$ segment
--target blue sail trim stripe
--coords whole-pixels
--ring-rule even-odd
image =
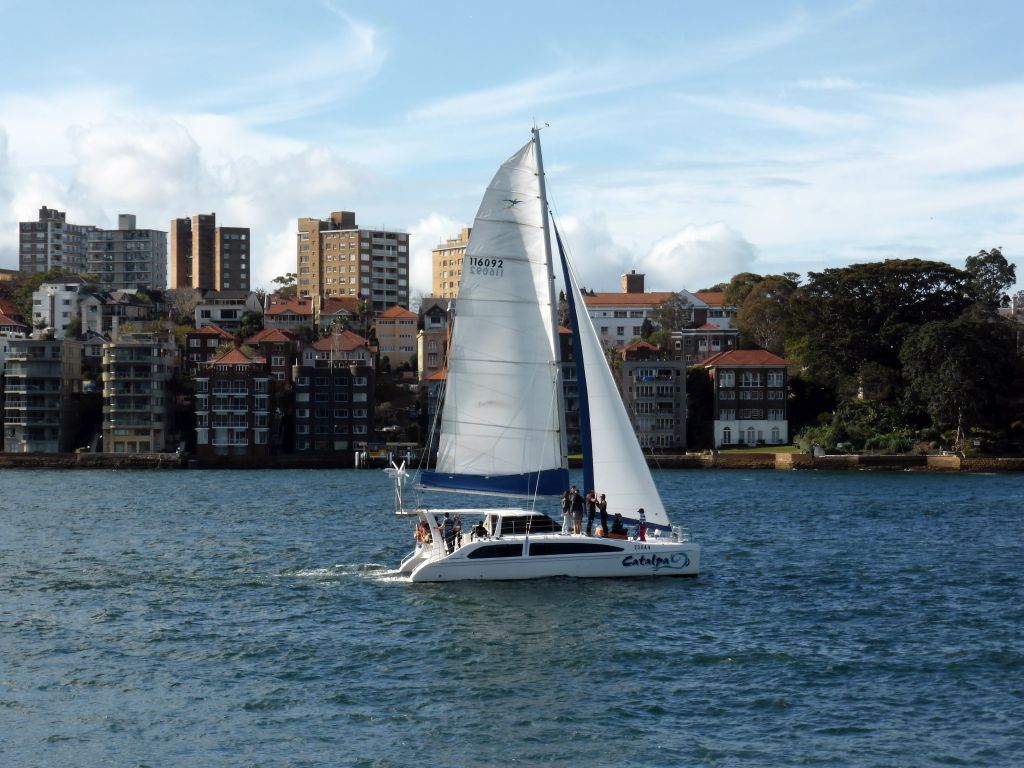
[[[557,228],[552,221],[552,228],[555,235],[562,270],[569,316],[571,324],[574,362],[577,378],[577,390],[579,406],[581,441],[583,464],[583,494],[596,489],[593,462],[591,423],[587,382],[583,360],[581,337],[574,293],[570,279],[569,268],[562,242]]]
[[[557,468],[542,471],[512,475],[490,476],[441,473],[425,469],[420,476],[420,484],[426,487],[447,490],[454,490],[492,494],[501,494],[525,496],[543,495],[548,496],[561,495],[569,486],[569,474],[567,469]]]

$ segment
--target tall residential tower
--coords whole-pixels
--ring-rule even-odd
[[[206,290],[250,290],[250,229],[245,227],[217,227],[215,213],[175,219],[171,223],[171,265],[170,288],[191,287]]]
[[[19,270],[26,274],[43,272],[58,268],[74,273],[86,272],[88,238],[90,233],[95,230],[95,226],[70,224],[66,223],[66,213],[44,206],[39,209],[38,222],[19,222]]]
[[[300,218],[298,222],[297,243],[297,287],[299,297],[356,297],[366,302],[369,311],[378,314],[395,305],[409,308],[409,234],[400,232],[357,228],[354,212],[336,211],[327,219]]]

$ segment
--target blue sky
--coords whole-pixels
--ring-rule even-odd
[[[1024,26],[1024,6],[1011,2],[594,2],[294,2],[47,3],[0,0],[0,266],[16,267],[17,221],[34,219],[41,204],[68,210],[69,221],[115,227],[118,212],[136,213],[139,226],[167,230],[170,218],[215,210],[221,224],[253,227],[255,284],[294,268],[295,219],[354,209],[358,223],[412,232],[414,290],[429,290],[429,250],[471,222],[484,187],[498,165],[528,139],[533,120],[551,125],[542,135],[551,197],[585,285],[616,291],[622,271],[645,271],[649,290],[697,290],[741,272],[799,272],[894,257],[938,259],[962,266],[965,256],[998,245],[1015,264],[1024,252],[1024,57],[1016,37]]]

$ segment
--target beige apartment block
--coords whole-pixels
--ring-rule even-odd
[[[458,238],[449,239],[444,243],[440,244],[432,250],[432,296],[444,298],[456,298],[461,278],[463,261],[471,232],[472,227],[463,227]]]
[[[306,298],[319,297],[354,297],[366,303],[368,312],[379,314],[393,306],[409,307],[409,234],[401,232],[357,227],[355,213],[350,211],[334,211],[328,219],[299,218],[296,245],[296,267],[298,296]]]

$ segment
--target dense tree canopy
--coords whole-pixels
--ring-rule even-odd
[[[928,323],[915,330],[907,337],[900,354],[908,396],[917,400],[928,413],[934,426],[943,429],[955,428],[962,419],[964,426],[1008,426],[1009,415],[1006,405],[1013,392],[1016,351],[1015,330],[1008,321],[996,316],[977,313],[967,313],[952,320],[939,320]]]
[[[890,369],[898,369],[900,350],[906,337],[918,327],[928,322],[956,317],[972,303],[969,274],[944,263],[912,259],[859,264],[811,274],[793,304],[790,320],[791,334],[798,338],[801,361],[817,376],[836,385],[859,379],[863,367],[869,362]]]
[[[692,305],[682,292],[676,294],[655,308],[652,314],[652,320],[663,329],[670,331],[680,330],[690,326],[692,319]]]

